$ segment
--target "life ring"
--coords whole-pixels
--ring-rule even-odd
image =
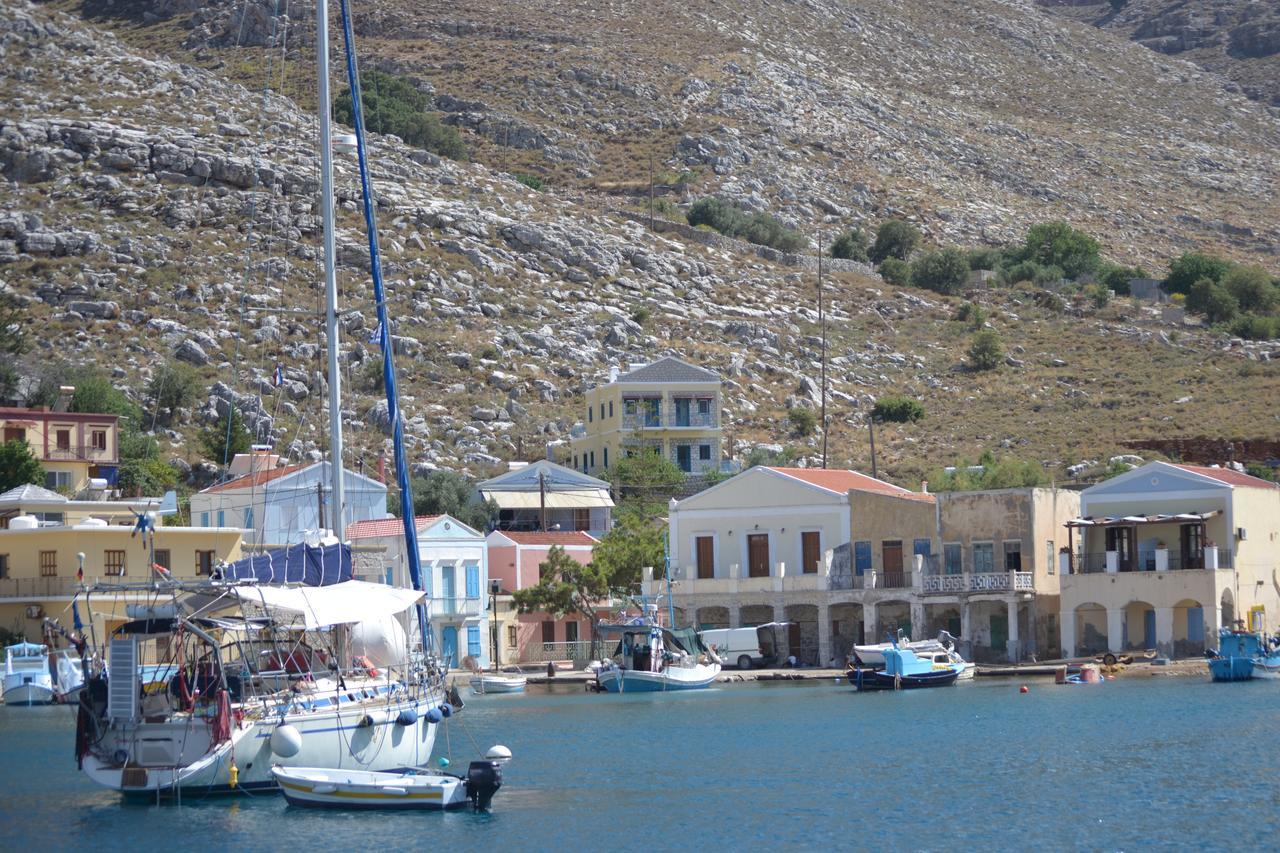
[[[375,667],[367,656],[358,656],[353,660],[359,667],[363,668],[366,674],[371,678],[378,678],[380,674],[377,668]]]

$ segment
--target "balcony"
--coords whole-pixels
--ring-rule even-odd
[[[61,461],[82,462],[100,464],[116,464],[117,461],[107,448],[99,448],[91,446],[68,445],[50,448],[44,457],[45,461]]]
[[[74,577],[36,577],[34,578],[0,578],[0,599],[34,599],[73,596],[82,586]]]
[[[661,428],[661,417],[656,413],[636,413],[634,414],[624,414],[622,418],[622,429],[637,430],[649,428]]]
[[[479,597],[474,598],[458,597],[444,597],[429,599],[429,618],[454,619],[479,616],[485,612],[487,604],[486,599]]]
[[[1127,562],[1122,560],[1118,552],[1086,553],[1074,555],[1071,573],[1080,574],[1115,572],[1142,572],[1204,570],[1233,568],[1231,548],[1206,548],[1203,555],[1193,554],[1184,555],[1177,552],[1167,552],[1163,558],[1156,552],[1141,552]]]
[[[1034,591],[1034,575],[1030,572],[1011,571],[1007,572],[972,574],[931,574],[923,576],[921,591],[925,594],[965,594],[970,593]]]

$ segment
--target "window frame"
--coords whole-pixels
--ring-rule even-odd
[[[994,540],[984,540],[971,542],[971,557],[972,573],[977,574],[992,574],[996,573],[994,558]],[[990,557],[987,561],[987,570],[983,571],[982,561],[978,559],[979,549],[985,548]]]
[[[802,529],[799,534],[800,560],[801,574],[820,574],[822,559],[822,532],[820,528]],[[815,560],[811,567],[805,556],[805,544],[808,538],[817,536],[817,542]]]
[[[1046,540],[1046,551],[1047,561],[1046,570],[1047,574],[1052,575],[1056,574],[1056,544],[1054,540]]]
[[[716,538],[713,533],[694,533],[693,538],[693,557],[696,579],[700,580],[715,579]],[[700,543],[704,540],[710,540],[710,558],[709,565],[705,567],[706,572],[704,575],[704,567],[702,561],[702,549]]]
[[[207,549],[195,549],[195,567],[197,576],[211,576],[213,567],[216,560],[216,551]]]
[[[123,577],[127,575],[127,554],[125,550],[119,549],[104,549],[104,572],[105,576],[114,577]]]
[[[57,577],[57,550],[40,550],[39,557],[40,577]]]
[[[771,547],[770,536],[768,532],[757,532],[746,533],[747,578],[771,577]],[[764,542],[764,551],[763,572],[758,572],[756,566],[753,561],[752,540],[762,538]]]
[[[154,558],[153,563],[159,565],[168,570],[172,571],[172,554],[171,549],[167,548],[154,550]]]
[[[1014,540],[1002,540],[1002,551],[1003,559],[1002,563],[1004,571],[1025,571],[1022,567],[1022,539]],[[1015,554],[1017,555],[1017,566],[1011,568],[1010,563],[1010,557]],[[1016,548],[1011,550],[1010,545],[1016,546]]]
[[[962,574],[964,571],[964,548],[962,542],[944,542],[942,546],[943,552],[943,574]],[[957,559],[955,563],[956,568],[953,572],[949,568],[952,564],[948,556],[950,549],[953,549]]]
[[[518,647],[518,626],[510,624],[506,626],[507,642],[507,648],[511,648],[513,649]]]
[[[96,451],[107,451],[107,430],[103,429],[95,429],[91,431],[91,446]]]

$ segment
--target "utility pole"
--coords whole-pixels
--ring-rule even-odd
[[[540,514],[540,527],[543,532],[547,532],[546,503],[545,478],[545,472],[539,471],[539,478]]]
[[[826,408],[827,402],[827,344],[825,320],[822,268],[822,234],[820,229],[817,235],[817,285],[818,307],[821,342],[820,414],[822,434],[822,468],[826,470],[828,463],[828,425]]]
[[[872,477],[878,479],[874,438],[874,416],[869,412],[868,415],[868,425],[870,437],[871,467],[872,465]]]

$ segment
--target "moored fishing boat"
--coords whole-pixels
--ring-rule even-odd
[[[1219,647],[1217,651],[1208,654],[1208,664],[1212,680],[1216,682],[1226,682],[1250,680],[1254,677],[1255,661],[1263,656],[1262,642],[1257,634],[1245,631],[1236,631],[1223,627],[1219,632]]]
[[[639,619],[629,624],[599,626],[599,632],[605,640],[616,639],[614,654],[602,663],[596,674],[596,688],[610,693],[659,692],[705,688],[715,681],[721,670],[720,662],[709,659],[695,632],[690,629],[675,631],[659,626],[651,619]]]
[[[848,681],[860,691],[911,689],[953,685],[959,676],[959,669],[953,666],[936,668],[932,660],[919,658],[912,650],[892,647],[883,651],[885,666],[881,671],[857,667],[847,673]]]
[[[476,694],[496,694],[521,692],[526,688],[527,680],[525,675],[477,672],[469,680],[470,687]]]
[[[48,646],[26,642],[21,642],[5,648],[5,667],[3,683],[3,701],[8,706],[48,704],[54,701],[54,687],[49,668]]]

